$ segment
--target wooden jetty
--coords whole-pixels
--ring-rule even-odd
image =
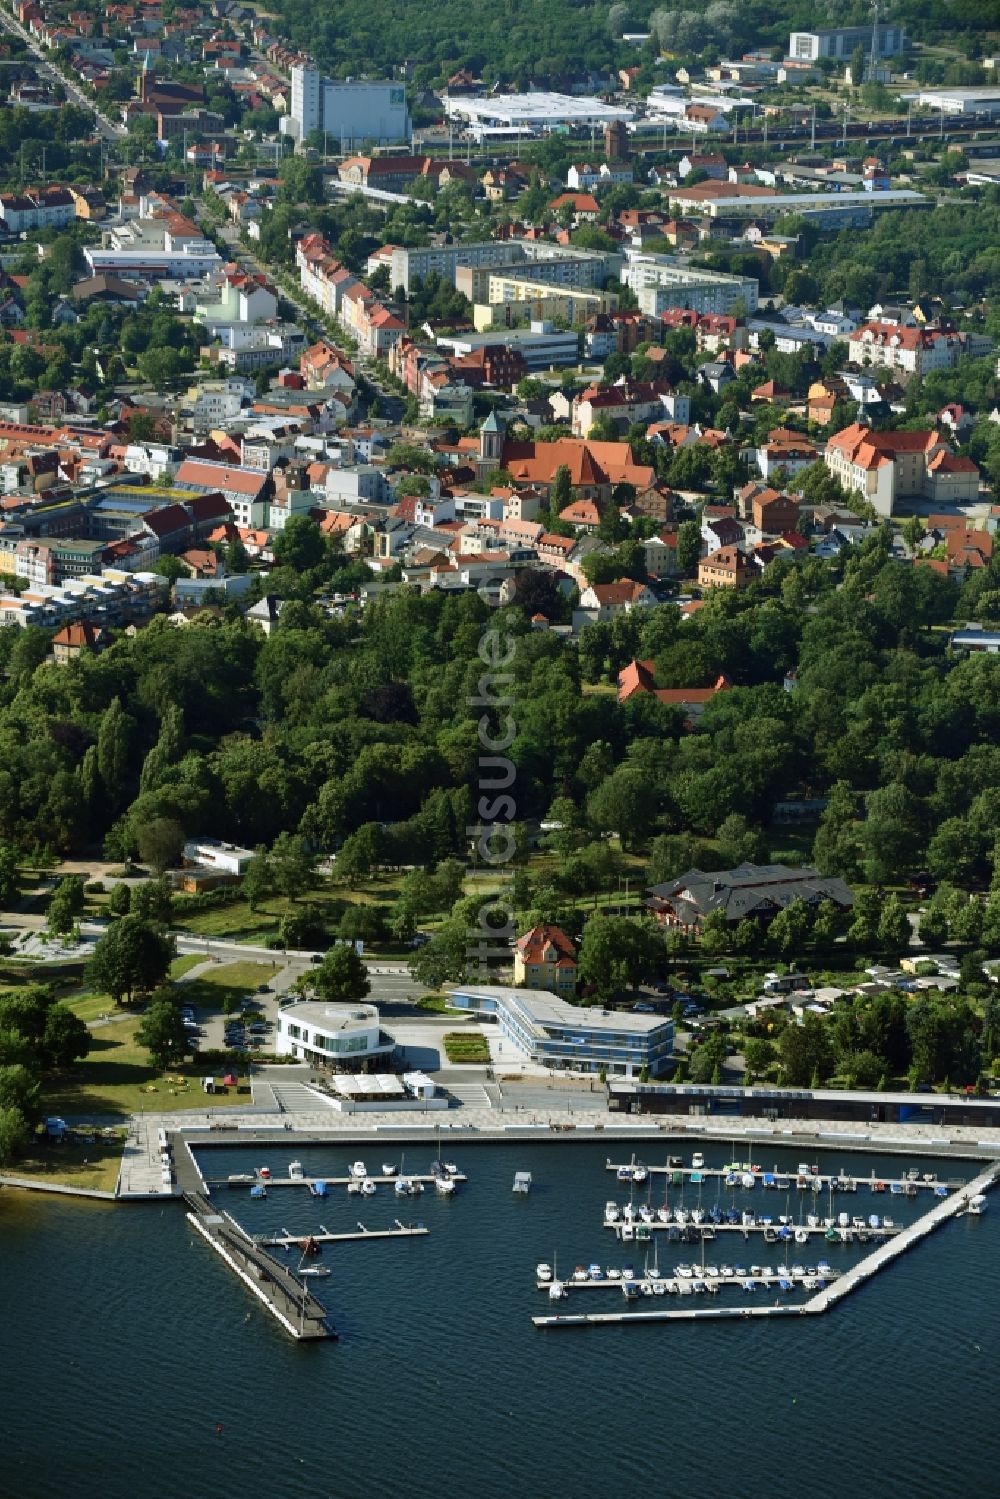
[[[989,1191],[1000,1178],[1000,1161],[993,1161],[972,1180],[962,1184],[960,1190],[940,1200],[921,1217],[838,1276],[804,1303],[772,1306],[702,1307],[638,1310],[609,1313],[559,1314],[532,1317],[533,1324],[540,1328],[620,1325],[625,1323],[712,1320],[718,1321],[752,1317],[811,1316],[821,1314],[831,1309],[943,1223],[966,1213],[973,1198]]]
[[[269,1248],[303,1248],[307,1240],[318,1245],[358,1241],[425,1236],[430,1232],[424,1225],[407,1226],[396,1220],[394,1227],[387,1229],[369,1229],[359,1222],[355,1231],[333,1232],[321,1225],[318,1232],[307,1232],[295,1235],[283,1230],[278,1235],[266,1236],[255,1236],[253,1242]]]
[[[253,1240],[228,1214],[214,1212],[210,1201],[198,1194],[186,1194],[189,1210],[187,1218],[194,1228],[293,1338],[297,1340],[335,1339],[336,1333],[326,1309],[305,1284],[297,1280],[287,1265],[268,1252],[267,1248]]]

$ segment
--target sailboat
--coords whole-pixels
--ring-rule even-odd
[[[548,1295],[550,1300],[556,1300],[563,1299],[567,1294],[566,1287],[558,1278],[555,1253],[553,1256],[553,1266],[552,1279],[548,1286]]]

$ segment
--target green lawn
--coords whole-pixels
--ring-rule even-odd
[[[270,982],[278,970],[277,962],[243,960],[214,966],[193,978],[175,986],[175,993],[183,1002],[204,1010],[217,1011],[224,1009],[227,997],[240,1001],[257,990],[260,985]]]
[[[9,1169],[9,1175],[55,1184],[72,1186],[94,1191],[115,1192],[124,1142],[98,1140],[93,1143],[65,1142],[34,1145],[30,1154],[16,1161]]]
[[[199,954],[188,954],[177,957],[173,960],[170,967],[170,978],[175,981],[206,960]]]
[[[134,1040],[139,1017],[128,1013],[93,1032],[92,1047],[88,1057],[45,1085],[42,1102],[46,1113],[89,1117],[110,1116],[124,1118],[143,1109],[158,1112],[197,1108],[206,1105],[200,1082],[206,1069],[196,1061],[183,1063],[163,1076],[151,1065],[147,1052]],[[238,1102],[235,1089],[226,1094],[216,1094],[211,1101],[212,1108]]]
[[[444,996],[428,994],[421,997],[416,1003],[416,1007],[426,1012],[441,1014],[452,1013],[454,1008]]]

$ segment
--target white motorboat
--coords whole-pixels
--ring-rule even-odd
[[[621,1240],[630,1242],[635,1239],[635,1226],[630,1222],[623,1224],[621,1228]]]
[[[366,1178],[361,1181],[360,1186],[361,1194],[369,1196],[375,1195],[377,1189],[374,1180]]]
[[[289,1179],[295,1181],[303,1181],[305,1175],[302,1163],[297,1160],[290,1162],[288,1170]]]
[[[544,1262],[540,1262],[536,1267],[536,1276],[539,1281],[547,1283],[551,1281],[553,1273],[550,1265]]]
[[[394,1163],[382,1163],[382,1175],[389,1178],[396,1176],[398,1168]]]
[[[347,1190],[350,1195],[359,1195],[361,1191],[361,1180],[353,1179],[347,1183]]]
[[[602,1266],[594,1262],[588,1268],[588,1273],[590,1281],[601,1281],[604,1277]]]
[[[605,1223],[613,1223],[618,1221],[620,1217],[620,1210],[616,1201],[612,1200],[608,1200],[605,1205],[604,1216]]]
[[[554,1280],[549,1284],[548,1293],[550,1300],[556,1300],[564,1298],[567,1294],[566,1289],[562,1282]]]
[[[436,1175],[434,1182],[435,1190],[443,1195],[454,1194],[456,1187],[455,1181],[449,1176]]]
[[[610,1280],[620,1280],[622,1272],[618,1267],[613,1266],[609,1266],[606,1273],[606,1278]]]
[[[982,1215],[986,1209],[987,1204],[987,1200],[984,1194],[975,1194],[968,1203],[968,1212],[975,1216]]]
[[[679,1280],[674,1282],[678,1294],[682,1296],[688,1296],[693,1294],[692,1284],[690,1280]]]
[[[794,1238],[796,1243],[800,1244],[804,1244],[808,1242],[809,1236],[808,1232],[805,1228],[799,1227],[795,1231]]]
[[[704,1167],[704,1156],[702,1152],[694,1152],[692,1156],[692,1170],[702,1170]]]
[[[623,1165],[618,1167],[616,1175],[619,1181],[626,1182],[632,1180],[632,1171],[630,1166]]]
[[[352,1178],[360,1180],[367,1177],[368,1173],[365,1163],[359,1160],[354,1162],[350,1167],[350,1174]]]
[[[638,1184],[646,1181],[648,1177],[648,1169],[645,1164],[641,1162],[636,1162],[631,1171],[633,1181]]]
[[[315,1266],[311,1267],[305,1267],[297,1272],[302,1277],[327,1277],[332,1273],[328,1267],[320,1266]]]
[[[394,1190],[396,1195],[403,1196],[411,1195],[412,1189],[412,1184],[408,1178],[404,1177],[398,1177],[394,1183]]]
[[[667,1292],[666,1284],[662,1281],[657,1280],[652,1283],[652,1293],[657,1296],[664,1296]]]
[[[571,1277],[572,1281],[579,1283],[583,1283],[589,1281],[589,1274],[586,1266],[578,1265],[574,1270]]]
[[[442,1164],[444,1170],[448,1175],[453,1176],[458,1175],[458,1168],[456,1164],[452,1162],[444,1161]]]

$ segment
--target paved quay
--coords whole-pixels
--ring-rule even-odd
[[[463,1107],[432,1115],[418,1110],[381,1114],[349,1114],[323,1107],[286,1114],[275,1111],[206,1110],[134,1117],[130,1122],[117,1195],[123,1201],[180,1196],[180,1186],[163,1180],[158,1132],[181,1136],[198,1150],[225,1145],[287,1146],[290,1152],[307,1143],[362,1146],[383,1140],[400,1143],[425,1141],[434,1151],[439,1128],[443,1145],[527,1141],[537,1139],[572,1141],[628,1140],[648,1158],[675,1141],[693,1149],[708,1144],[728,1150],[736,1141],[760,1146],[761,1164],[767,1166],[767,1148],[809,1149],[834,1152],[898,1154],[923,1159],[987,1160],[1000,1157],[1000,1131],[958,1127],[946,1131],[926,1125],[869,1125],[808,1120],[775,1122],[671,1118],[655,1119],[597,1110],[554,1106],[522,1110]]]

